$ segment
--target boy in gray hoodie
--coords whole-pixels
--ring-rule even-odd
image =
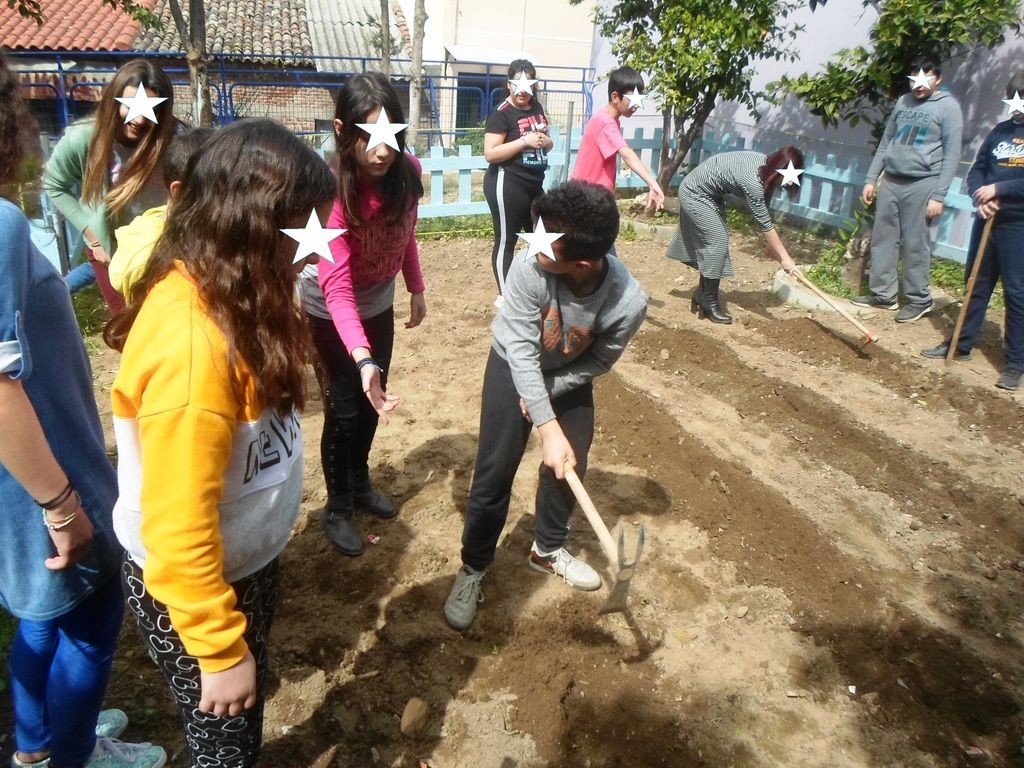
[[[933,306],[929,285],[930,251],[927,222],[942,213],[944,199],[960,160],[963,121],[959,103],[941,87],[941,71],[936,61],[922,57],[911,66],[911,91],[899,99],[889,119],[869,170],[861,198],[867,206],[876,196],[876,183],[884,170],[884,182],[879,185],[871,245],[869,294],[854,298],[853,302],[860,305],[894,310],[898,309],[897,263],[901,251],[903,259],[902,289],[907,302],[894,319],[899,323],[913,322],[929,313]]]
[[[513,482],[533,426],[542,442],[543,462],[536,497],[535,539],[528,561],[533,569],[558,576],[577,589],[594,590],[602,584],[597,571],[565,550],[574,498],[563,476],[566,462],[582,477],[594,431],[593,378],[610,370],[646,316],[647,296],[622,263],[610,253],[618,230],[619,217],[613,193],[590,182],[571,181],[537,198],[531,207],[536,226],[530,236],[531,248],[515,257],[506,279],[503,304],[492,326],[493,341],[484,377],[478,450],[462,539],[462,564],[444,608],[445,619],[454,630],[465,630],[473,623],[481,597],[480,581],[494,558],[497,543],[507,518]],[[537,251],[545,232],[562,234]]]

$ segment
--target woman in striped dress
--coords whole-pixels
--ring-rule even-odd
[[[728,195],[742,198],[760,228],[769,251],[788,273],[796,268],[774,227],[768,205],[774,190],[784,186],[793,194],[800,182],[786,179],[781,172],[791,164],[798,171],[804,168],[803,154],[795,147],[786,146],[769,155],[752,151],[738,151],[722,153],[711,157],[688,174],[679,189],[680,226],[668,248],[667,256],[699,269],[700,280],[692,298],[691,311],[716,323],[732,323],[732,316],[726,313],[720,301],[719,286],[721,278],[733,276],[729,248],[725,201]]]

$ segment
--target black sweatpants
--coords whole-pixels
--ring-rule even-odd
[[[236,716],[217,716],[197,710],[201,697],[201,681],[198,660],[186,652],[180,637],[171,624],[166,607],[149,594],[143,582],[143,570],[126,556],[122,566],[122,583],[127,605],[133,615],[151,656],[170,687],[184,726],[190,768],[254,768],[261,748],[268,658],[268,643],[279,586],[278,562],[276,558],[257,572],[231,584],[237,598],[236,608],[246,617],[245,641],[256,662],[257,704]]]
[[[483,388],[478,451],[468,503],[462,542],[462,562],[477,570],[483,570],[493,561],[498,540],[506,522],[514,478],[525,451],[532,425],[521,413],[520,397],[514,385],[509,364],[492,349],[486,367]],[[563,546],[569,533],[569,519],[575,499],[567,483],[556,479],[553,471],[541,463],[536,498],[535,540],[541,551],[550,552]],[[576,456],[576,473],[583,478],[594,431],[594,410],[592,385],[588,383],[552,400],[557,419]]]
[[[361,378],[349,351],[345,347],[332,320],[307,315],[318,356],[319,373],[324,390],[324,423],[321,441],[321,458],[330,507],[332,502],[340,508],[351,508],[351,501],[348,497],[353,487],[353,479],[362,480],[368,478],[368,459],[378,423],[379,417],[362,390]],[[375,316],[361,321],[374,358],[383,369],[381,376],[382,388],[386,388],[394,341],[394,311],[390,308]]]
[[[490,164],[484,176],[484,194],[491,213],[494,232],[491,266],[497,285],[499,294],[503,294],[505,279],[514,257],[520,231],[533,232],[531,208],[534,199],[543,192],[542,179],[534,181],[512,172],[507,172],[503,166]]]

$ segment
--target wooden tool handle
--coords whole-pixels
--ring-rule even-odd
[[[609,561],[613,564],[618,564],[618,555],[615,543],[608,529],[603,522],[597,510],[571,465],[566,463],[564,467],[564,476],[591,525],[595,531]]]
[[[964,299],[958,316],[950,343],[950,347],[945,360],[946,365],[950,364],[954,357],[975,284],[986,249],[995,217],[993,214],[988,219],[984,226],[972,268],[965,291]]]
[[[869,340],[873,341],[877,338],[874,333],[850,314],[837,304],[833,300],[797,269],[793,273],[802,283],[863,333]]]

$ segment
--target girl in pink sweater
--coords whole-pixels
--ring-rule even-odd
[[[338,95],[334,118],[339,192],[327,227],[347,230],[330,244],[334,259],[306,269],[300,282],[303,305],[308,317],[320,363],[318,371],[325,396],[321,457],[328,495],[324,518],[324,530],[334,547],[349,557],[363,553],[362,538],[354,522],[354,508],[361,508],[381,519],[397,515],[394,504],[375,489],[369,478],[368,457],[379,419],[399,404],[396,396],[385,394],[393,344],[395,279],[400,271],[411,298],[408,328],[417,327],[426,316],[423,279],[415,236],[418,200],[423,194],[420,163],[405,151],[405,130],[395,130],[404,118],[397,95],[384,74],[369,72],[351,76]]]

